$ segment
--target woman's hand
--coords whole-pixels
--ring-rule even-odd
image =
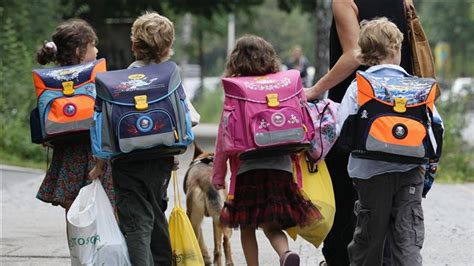
[[[312,101],[319,97],[317,96],[324,94],[326,90],[319,88],[318,84],[317,84],[312,87],[304,89],[304,92],[308,101]]]
[[[87,177],[91,180],[94,180],[103,176],[105,172],[106,162],[106,161],[101,159],[97,159],[96,164],[93,169],[89,172],[89,176]]]
[[[214,188],[217,190],[225,189],[225,185],[219,184],[213,184]]]

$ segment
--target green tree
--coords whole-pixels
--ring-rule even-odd
[[[0,78],[1,82],[0,93],[0,122],[1,126],[0,133],[0,148],[3,157],[8,154],[9,158],[16,157],[21,160],[26,159],[40,160],[43,155],[41,147],[31,144],[29,132],[29,113],[35,104],[35,95],[30,71],[38,65],[34,61],[35,50],[42,45],[44,40],[49,39],[54,28],[61,19],[61,15],[66,11],[58,0],[40,0],[36,1],[16,0],[5,0],[0,8],[0,15],[2,19],[0,41]]]
[[[449,43],[451,47],[451,58],[452,70],[451,77],[456,77],[464,74],[467,76],[474,76],[474,63],[470,55],[474,55],[474,2],[467,0],[451,0],[449,1],[421,1],[418,9],[420,10],[419,15],[432,47],[441,41]]]

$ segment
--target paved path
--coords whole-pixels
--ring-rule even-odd
[[[69,265],[68,251],[65,233],[65,215],[63,209],[59,207],[53,207],[34,198],[42,179],[44,172],[1,166],[0,171],[1,192],[0,213],[1,222],[0,231],[1,242],[0,265]],[[474,265],[474,184],[456,185],[446,185],[436,184],[423,204],[425,211],[426,239],[422,253],[424,258],[424,265]],[[295,242],[291,242],[291,248],[301,254],[302,260],[302,265],[316,265],[322,258],[320,249],[316,249],[306,242],[299,239]],[[258,239],[261,265],[278,265],[278,260],[274,252],[261,231],[258,231]],[[232,239],[233,254],[236,265],[245,265],[238,231],[234,231]],[[181,158],[181,169],[179,170],[180,184],[186,167],[190,159],[191,151],[187,151]],[[210,220],[205,220],[204,231],[208,246],[212,246],[212,232]],[[203,144],[208,150],[211,145],[210,141]],[[170,186],[169,194],[172,199],[172,190]]]

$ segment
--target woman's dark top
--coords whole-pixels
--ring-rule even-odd
[[[391,21],[396,24],[404,36],[404,40],[402,44],[401,65],[408,73],[412,74],[411,56],[411,52],[408,40],[408,33],[405,15],[404,0],[355,0],[355,4],[357,5],[359,12],[359,22],[365,19],[369,20],[378,17],[386,17]],[[333,17],[330,34],[330,69],[334,66],[342,54],[342,48],[339,39],[334,18]],[[349,85],[355,77],[355,72],[354,72],[339,84],[329,90],[329,98],[334,101],[341,102],[344,95]],[[356,70],[364,70],[368,67],[361,66]]]

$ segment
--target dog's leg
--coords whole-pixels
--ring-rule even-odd
[[[223,234],[221,226],[219,221],[219,217],[213,217],[213,225],[214,245],[214,265],[222,266],[223,265],[222,260],[222,238]]]
[[[211,265],[212,265],[212,261],[208,251],[208,249],[205,243],[201,228],[200,226],[198,230],[199,234],[198,241],[200,246],[201,252],[206,266]]]
[[[205,208],[204,204],[200,203],[201,201],[198,200],[198,194],[202,193],[199,189],[199,191],[194,190],[190,190],[187,195],[186,203],[187,207],[187,214],[190,220],[197,238],[205,264],[206,265],[212,265],[212,261],[205,243],[201,228],[201,226],[204,216]]]
[[[219,222],[219,228],[221,229],[223,237],[223,246],[225,258],[226,265],[229,266],[233,266],[234,264],[232,256],[231,245],[231,243],[232,229],[230,228],[222,226]],[[223,202],[227,197],[227,192],[224,190],[219,190],[219,195]]]
[[[225,258],[226,264],[227,266],[231,266],[234,265],[233,258],[232,259],[231,243],[232,229],[225,227],[223,229],[222,227],[223,235],[223,243]]]

